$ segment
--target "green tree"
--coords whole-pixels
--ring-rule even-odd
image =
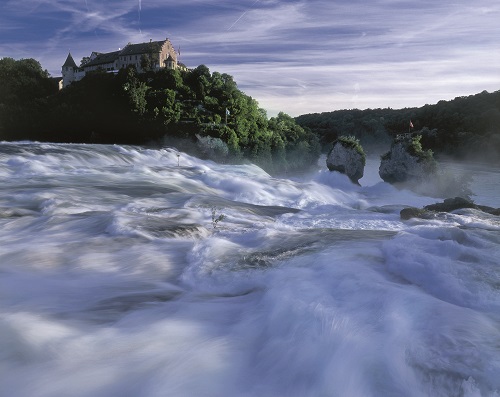
[[[90,57],[86,56],[82,58],[80,63],[80,67],[82,67],[89,63],[91,61]]]
[[[25,95],[45,110],[34,118],[43,123],[33,123],[30,131],[36,131],[36,137],[43,140],[74,142],[130,143],[139,144],[166,138],[183,138],[175,143],[185,145],[182,150],[191,150],[197,142],[214,156],[239,161],[245,156],[270,171],[275,172],[288,168],[306,166],[312,163],[314,155],[318,155],[316,141],[310,131],[301,127],[289,115],[281,114],[276,118],[269,120],[265,111],[260,108],[257,101],[239,90],[233,78],[226,73],[211,72],[204,64],[190,71],[170,70],[148,71],[140,74],[132,67],[120,70],[116,76],[100,71],[87,74],[85,78],[60,91],[43,96],[35,96],[28,90],[24,94],[21,86],[14,90],[8,84],[0,87],[0,92],[4,98],[10,97],[15,91],[16,101],[0,100],[0,115],[19,115],[27,111],[24,100],[17,100]],[[0,74],[7,75],[13,67],[14,60],[4,60]],[[47,79],[39,65],[30,63],[42,79]],[[300,162],[288,161],[295,152],[299,154]],[[13,108],[15,103],[19,103],[19,109]],[[9,113],[4,109],[9,105]]]
[[[126,81],[123,85],[123,89],[126,93],[131,107],[131,111],[136,113],[142,116],[146,111],[147,102],[146,98],[146,94],[149,88],[145,82],[139,80],[135,68],[127,68],[127,74]]]
[[[2,58],[0,61],[0,139],[32,139],[36,137],[32,134],[33,129],[45,118],[46,111],[45,106],[47,97],[57,91],[57,85],[50,79],[47,71],[43,70],[39,62],[33,59],[27,59],[15,60],[11,58]]]

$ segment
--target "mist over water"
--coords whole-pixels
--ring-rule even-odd
[[[63,396],[275,396],[500,396],[500,218],[474,210],[461,210],[429,220],[400,221],[399,211],[406,206],[421,207],[441,200],[395,187],[380,181],[377,158],[368,159],[362,186],[353,185],[345,176],[321,168],[307,175],[276,179],[254,165],[220,165],[168,149],[156,150],[125,146],[63,145],[28,143],[0,143],[0,396],[42,397]],[[500,208],[500,169],[474,166],[471,185],[477,203]]]

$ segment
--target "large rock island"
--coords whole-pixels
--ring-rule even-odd
[[[381,163],[379,169],[379,175],[385,182],[392,183],[399,183],[411,181],[423,181],[431,175],[435,175],[437,167],[431,150],[424,151],[420,143],[421,136],[419,135],[414,137],[404,138],[396,140],[391,146],[390,151],[383,155],[381,159]]]
[[[359,180],[364,176],[364,168],[366,161],[366,156],[359,142],[359,140],[354,137],[340,136],[333,144],[331,149],[328,154],[326,162],[327,166],[330,171],[337,171],[348,176],[353,183],[359,184]]]

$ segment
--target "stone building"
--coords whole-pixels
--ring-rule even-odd
[[[129,43],[124,48],[117,51],[106,53],[92,52],[87,62],[78,67],[74,60],[70,52],[62,68],[62,88],[66,87],[73,82],[80,80],[89,72],[100,70],[111,72],[116,72],[121,69],[130,66],[134,66],[138,72],[143,72],[146,70],[158,70],[162,68],[175,69],[186,67],[177,61],[177,54],[169,39],[160,41],[152,41],[136,44]]]

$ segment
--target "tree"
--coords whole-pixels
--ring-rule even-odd
[[[182,150],[192,150],[197,142],[206,155],[237,161],[244,157],[248,158],[272,172],[278,172],[293,164],[301,167],[310,165],[317,154],[317,143],[310,131],[299,126],[293,118],[282,113],[277,118],[268,120],[265,110],[259,108],[258,102],[238,89],[232,77],[228,74],[215,72],[211,74],[207,66],[201,65],[191,71],[169,70],[165,69],[140,73],[133,67],[120,70],[117,75],[102,72],[88,73],[84,78],[61,91],[50,94],[34,93],[35,82],[29,79],[30,73],[25,73],[12,79],[12,70],[23,67],[37,72],[39,80],[48,80],[39,64],[31,62],[20,65],[13,60],[6,59],[0,65],[0,83],[3,74],[6,84],[0,84],[0,114],[28,123],[23,130],[26,134],[16,134],[15,139],[36,138],[42,140],[65,142],[87,142],[143,144],[153,141],[163,141],[167,138],[183,139],[185,145]],[[286,161],[295,153],[299,153],[300,162]],[[12,100],[4,100],[16,93]],[[32,109],[41,109],[33,114]],[[226,110],[229,114],[225,123]]]
[[[57,90],[56,86],[49,78],[49,73],[41,67],[40,63],[34,59],[27,59],[15,60],[11,58],[2,58],[0,61],[0,139],[10,139],[15,137],[18,131],[22,131],[26,134],[23,138],[33,138],[28,134],[45,116],[45,111],[43,105],[46,98]]]
[[[52,84],[49,79],[49,75],[47,71],[43,70],[39,62],[33,59],[23,59],[16,61],[11,58],[4,58],[0,60],[0,101],[4,103],[13,101],[18,102],[29,101],[33,99],[49,95],[53,90]]]
[[[83,57],[80,63],[80,67],[82,67],[89,63],[91,61],[90,57],[86,56],[84,57]]]
[[[150,71],[154,69],[154,63],[153,58],[149,53],[148,55],[144,54],[141,56],[140,65],[142,70],[145,71]]]
[[[147,102],[146,98],[146,94],[149,88],[146,83],[140,80],[137,75],[135,68],[128,67],[127,70],[126,81],[123,85],[123,89],[126,93],[126,95],[129,101],[131,111],[136,113],[142,116],[146,111]]]

